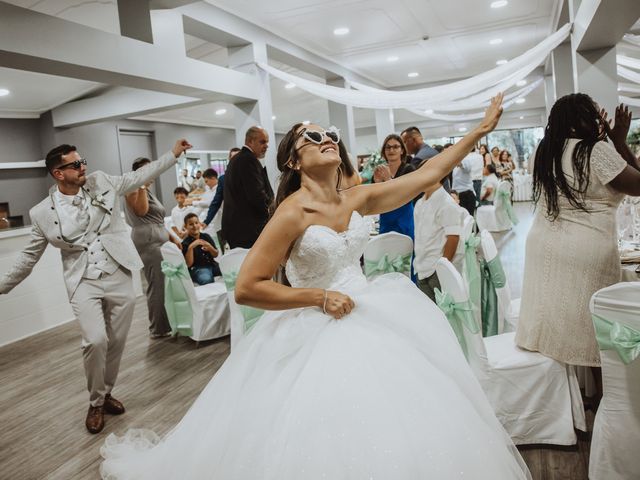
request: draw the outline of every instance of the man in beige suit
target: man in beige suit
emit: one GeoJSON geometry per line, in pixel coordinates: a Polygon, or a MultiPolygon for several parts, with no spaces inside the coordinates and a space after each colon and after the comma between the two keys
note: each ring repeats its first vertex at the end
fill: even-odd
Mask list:
{"type": "Polygon", "coordinates": [[[49,190],[49,196],[30,210],[32,229],[30,242],[21,253],[15,264],[0,280],[0,294],[5,294],[27,277],[44,252],[48,243],[61,250],[65,284],[72,307],[81,329],[83,358],[90,403],[85,425],[91,433],[98,433],[104,428],[104,413],[124,414],[124,405],[110,395],[116,379],[135,304],[131,272],[142,268],[142,263],[132,242],[128,228],[121,214],[121,197],[154,179],[177,163],[177,158],[191,146],[186,140],[178,140],[172,149],[155,162],[122,176],[112,176],[99,171],[86,176],[86,162],[71,145],[62,145],[51,150],[46,156],[46,165],[56,184],[49,190]]]}

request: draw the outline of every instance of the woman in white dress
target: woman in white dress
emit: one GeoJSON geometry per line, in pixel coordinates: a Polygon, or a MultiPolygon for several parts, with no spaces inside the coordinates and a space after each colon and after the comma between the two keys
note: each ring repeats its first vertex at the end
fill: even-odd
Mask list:
{"type": "Polygon", "coordinates": [[[616,236],[616,210],[624,195],[640,195],[640,165],[625,143],[631,117],[627,109],[621,106],[616,109],[616,121],[613,129],[601,117],[602,113],[587,94],[571,94],[559,99],[552,108],[544,136],[533,155],[533,192],[537,207],[532,227],[527,238],[522,302],[516,340],[519,346],[569,364],[596,367],[600,365],[600,357],[589,307],[589,299],[596,291],[620,281],[620,260],[616,236]],[[614,145],[606,142],[607,133],[614,145]]]}
{"type": "Polygon", "coordinates": [[[339,192],[337,132],[299,123],[280,141],[277,164],[283,173],[276,201],[279,206],[244,262],[236,284],[236,299],[241,303],[268,310],[232,353],[179,424],[162,440],[147,431],[130,431],[122,438],[110,436],[103,447],[103,479],[211,479],[234,480],[397,479],[404,480],[470,478],[485,480],[530,478],[528,470],[498,421],[469,367],[444,316],[403,274],[383,275],[368,284],[358,263],[368,239],[369,226],[362,216],[395,209],[448,174],[480,138],[495,127],[501,112],[501,95],[492,102],[482,123],[453,147],[433,159],[422,169],[382,184],[357,186],[339,192]],[[290,287],[271,280],[284,260],[290,287]]]}

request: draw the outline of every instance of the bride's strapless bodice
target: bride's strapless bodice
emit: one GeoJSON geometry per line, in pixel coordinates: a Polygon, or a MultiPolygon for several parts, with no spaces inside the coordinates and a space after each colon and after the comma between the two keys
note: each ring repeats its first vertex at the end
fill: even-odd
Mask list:
{"type": "Polygon", "coordinates": [[[287,277],[292,287],[307,288],[329,288],[344,287],[353,283],[366,282],[360,264],[360,258],[369,239],[369,226],[367,222],[358,212],[354,211],[351,216],[348,228],[343,232],[337,232],[329,227],[321,225],[310,225],[295,243],[285,267],[287,277]]]}

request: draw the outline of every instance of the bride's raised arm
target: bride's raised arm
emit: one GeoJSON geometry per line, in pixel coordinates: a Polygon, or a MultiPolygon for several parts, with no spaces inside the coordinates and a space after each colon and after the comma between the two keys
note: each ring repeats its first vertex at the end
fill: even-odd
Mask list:
{"type": "Polygon", "coordinates": [[[478,141],[495,128],[501,115],[503,94],[500,93],[492,99],[483,119],[475,128],[454,145],[428,160],[426,164],[414,172],[402,176],[387,182],[359,186],[352,189],[361,214],[366,215],[388,212],[405,204],[429,187],[434,185],[451,172],[456,165],[467,155],[478,141]]]}

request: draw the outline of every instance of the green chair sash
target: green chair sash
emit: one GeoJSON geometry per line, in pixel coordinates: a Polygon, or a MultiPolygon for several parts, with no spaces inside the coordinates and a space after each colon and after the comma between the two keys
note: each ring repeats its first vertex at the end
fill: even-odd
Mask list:
{"type": "Polygon", "coordinates": [[[640,356],[640,331],[634,329],[624,324],[606,319],[596,314],[592,314],[592,318],[596,333],[596,337],[600,350],[615,350],[623,363],[628,365],[640,356]]]}
{"type": "Polygon", "coordinates": [[[474,307],[479,310],[481,306],[481,276],[476,253],[476,250],[481,241],[477,235],[471,234],[465,241],[465,246],[464,253],[465,257],[464,264],[464,269],[468,284],[470,300],[474,307]]]}
{"type": "MultiPolygon", "coordinates": [[[[238,305],[240,311],[244,319],[244,330],[246,334],[256,323],[263,314],[265,310],[258,309],[250,306],[242,305],[238,305]]],[[[223,274],[223,280],[228,291],[231,292],[235,290],[238,272],[234,271],[223,274]]]]}
{"type": "Polygon", "coordinates": [[[442,310],[450,324],[457,338],[461,348],[468,361],[469,357],[468,346],[464,335],[463,328],[465,328],[472,333],[476,334],[480,331],[473,315],[473,308],[470,301],[462,302],[455,302],[453,298],[449,293],[443,292],[436,288],[435,293],[436,304],[442,310]]]}
{"type": "Polygon", "coordinates": [[[161,270],[165,276],[164,283],[164,298],[165,308],[167,315],[173,334],[177,333],[187,336],[192,336],[193,332],[192,330],[193,314],[190,301],[185,287],[183,283],[183,279],[191,280],[186,264],[182,263],[177,266],[166,261],[161,261],[161,270]]]}
{"type": "Polygon", "coordinates": [[[506,284],[506,276],[499,257],[497,256],[492,260],[488,262],[483,260],[481,269],[482,283],[482,303],[481,312],[483,336],[486,337],[499,334],[499,314],[496,288],[503,288],[506,284]]]}
{"type": "Polygon", "coordinates": [[[375,274],[380,274],[398,272],[402,273],[411,271],[411,262],[412,255],[411,253],[404,255],[399,255],[390,259],[387,254],[383,255],[378,261],[371,261],[365,260],[364,267],[365,275],[369,277],[375,274]]]}
{"type": "Polygon", "coordinates": [[[503,201],[501,202],[502,208],[504,208],[505,212],[513,225],[517,225],[519,221],[515,213],[511,200],[511,192],[508,190],[498,190],[495,194],[501,197],[503,201]]]}

